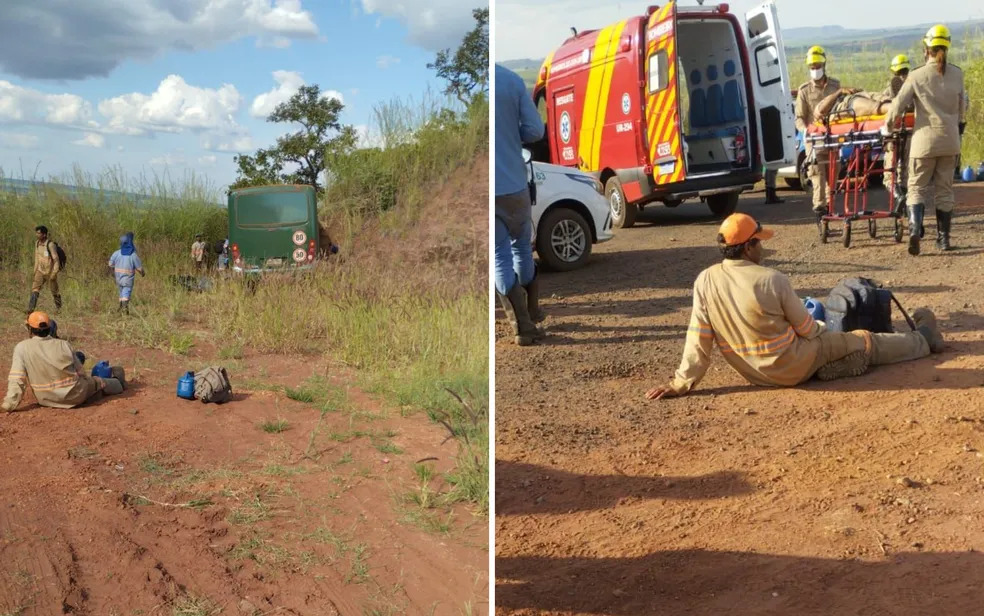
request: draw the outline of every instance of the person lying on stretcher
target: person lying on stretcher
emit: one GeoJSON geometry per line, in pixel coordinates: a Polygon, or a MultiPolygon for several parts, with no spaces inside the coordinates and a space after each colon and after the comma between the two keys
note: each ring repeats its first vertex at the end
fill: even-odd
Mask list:
{"type": "Polygon", "coordinates": [[[887,97],[882,93],[874,93],[852,88],[842,88],[822,100],[817,108],[817,117],[825,118],[829,115],[856,118],[864,116],[884,116],[888,111],[892,102],[891,97],[887,97]]]}

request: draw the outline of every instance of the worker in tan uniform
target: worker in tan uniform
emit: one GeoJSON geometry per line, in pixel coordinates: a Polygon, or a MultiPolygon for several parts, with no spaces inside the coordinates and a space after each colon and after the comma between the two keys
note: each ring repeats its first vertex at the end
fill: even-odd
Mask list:
{"type": "Polygon", "coordinates": [[[943,350],[943,340],[931,311],[923,307],[911,313],[918,330],[906,333],[874,333],[862,330],[847,332],[829,332],[823,322],[814,320],[796,294],[788,277],[777,271],[760,265],[763,252],[762,242],[774,235],[746,214],[733,214],[724,221],[719,230],[718,240],[724,260],[699,273],[693,288],[693,306],[681,364],[669,384],[649,390],[646,395],[650,399],[684,395],[700,382],[709,367],[712,348],[715,344],[728,364],[752,384],[768,386],[794,386],[816,376],[823,380],[863,374],[869,366],[918,359],[943,350]]]}
{"type": "MultiPolygon", "coordinates": [[[[827,59],[825,50],[819,46],[813,46],[808,51],[806,59],[810,74],[810,80],[799,87],[795,107],[795,119],[796,127],[804,137],[806,160],[811,163],[809,169],[809,176],[812,183],[813,197],[813,212],[819,217],[828,212],[827,194],[829,165],[827,151],[819,152],[813,157],[813,147],[805,138],[808,126],[824,118],[815,111],[822,100],[840,90],[840,82],[828,76],[826,72],[827,59]]],[[[835,174],[839,173],[839,157],[835,156],[835,174]]]]}
{"type": "Polygon", "coordinates": [[[936,25],[929,29],[923,41],[926,59],[925,65],[913,70],[901,88],[886,117],[884,132],[889,132],[900,123],[904,110],[914,103],[914,127],[909,148],[907,198],[910,216],[908,253],[914,256],[920,254],[920,240],[925,233],[923,222],[926,204],[935,204],[937,227],[937,248],[942,251],[950,250],[950,230],[954,204],[953,175],[960,149],[960,137],[964,129],[965,99],[963,75],[961,69],[947,61],[951,33],[944,25],[936,25]]]}
{"type": "MultiPolygon", "coordinates": [[[[891,77],[885,89],[882,93],[882,97],[893,101],[897,96],[909,74],[911,66],[908,56],[904,54],[898,54],[892,58],[890,65],[891,77]]],[[[894,150],[895,146],[894,142],[888,141],[885,146],[883,164],[883,169],[896,174],[894,181],[897,206],[901,206],[901,202],[904,197],[904,168],[895,169],[896,158],[894,150]]],[[[906,113],[914,111],[911,105],[906,109],[906,113]]],[[[904,166],[906,158],[903,154],[902,162],[904,166]]]]}
{"type": "Polygon", "coordinates": [[[3,411],[11,412],[20,404],[27,385],[31,387],[39,405],[58,408],[70,408],[82,405],[102,393],[111,394],[121,393],[125,386],[125,374],[123,368],[118,366],[112,367],[113,378],[103,378],[91,376],[85,373],[80,360],[67,341],[51,336],[52,321],[46,313],[37,311],[30,314],[26,323],[30,337],[15,345],[8,381],[7,393],[0,407],[3,411]]]}
{"type": "Polygon", "coordinates": [[[36,308],[41,289],[47,283],[52,292],[56,312],[60,311],[62,304],[62,299],[59,290],[57,277],[63,265],[58,258],[57,245],[49,239],[47,226],[40,225],[35,228],[36,238],[34,266],[32,288],[27,313],[33,312],[36,308]]]}

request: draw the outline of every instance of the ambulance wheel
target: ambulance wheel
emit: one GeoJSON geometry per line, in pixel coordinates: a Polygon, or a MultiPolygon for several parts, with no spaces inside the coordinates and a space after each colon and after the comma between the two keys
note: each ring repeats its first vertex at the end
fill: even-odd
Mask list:
{"type": "Polygon", "coordinates": [[[903,238],[903,227],[902,222],[900,218],[896,218],[894,221],[894,234],[893,236],[896,243],[901,243],[903,238]]]}
{"type": "Polygon", "coordinates": [[[849,248],[851,243],[851,227],[850,222],[846,222],[844,231],[843,240],[843,245],[845,248],[849,248]]]}
{"type": "Polygon", "coordinates": [[[706,202],[712,213],[717,218],[722,219],[735,212],[739,201],[739,192],[730,192],[726,193],[716,194],[707,196],[706,202]]]}
{"type": "Polygon", "coordinates": [[[820,226],[820,242],[826,244],[829,236],[829,225],[828,221],[823,221],[820,226]]]}
{"type": "Polygon", "coordinates": [[[873,239],[877,237],[877,225],[875,219],[868,219],[868,232],[869,236],[873,239]]]}
{"type": "Polygon", "coordinates": [[[605,193],[610,207],[612,218],[614,228],[630,228],[635,224],[638,211],[635,205],[627,203],[621,184],[617,177],[613,176],[606,181],[605,188],[605,193]]]}

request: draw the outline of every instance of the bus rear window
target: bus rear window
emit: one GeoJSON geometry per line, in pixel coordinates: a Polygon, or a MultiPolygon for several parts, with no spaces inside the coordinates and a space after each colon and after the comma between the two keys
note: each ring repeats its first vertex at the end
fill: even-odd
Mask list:
{"type": "Polygon", "coordinates": [[[245,227],[294,226],[308,223],[309,215],[307,196],[302,192],[295,193],[276,193],[240,196],[236,198],[235,206],[237,227],[245,227]]]}

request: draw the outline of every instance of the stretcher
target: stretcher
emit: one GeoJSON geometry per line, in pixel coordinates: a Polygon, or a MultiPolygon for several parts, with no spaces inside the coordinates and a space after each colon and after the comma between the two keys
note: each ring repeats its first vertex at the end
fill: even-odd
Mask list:
{"type": "Polygon", "coordinates": [[[849,110],[829,114],[823,121],[808,127],[805,139],[812,147],[814,157],[827,157],[827,212],[818,218],[821,243],[828,242],[830,222],[844,222],[843,245],[849,248],[853,221],[867,221],[869,237],[877,238],[877,219],[892,219],[895,242],[902,242],[905,213],[904,192],[907,163],[904,156],[915,118],[912,113],[906,113],[900,127],[887,131],[883,116],[858,116],[849,110]],[[870,177],[882,174],[887,181],[883,182],[888,192],[888,204],[885,210],[869,209],[868,192],[870,177]],[[877,166],[878,155],[883,153],[890,144],[895,153],[892,169],[877,166]],[[843,179],[839,177],[837,164],[843,150],[847,152],[843,179]]]}

